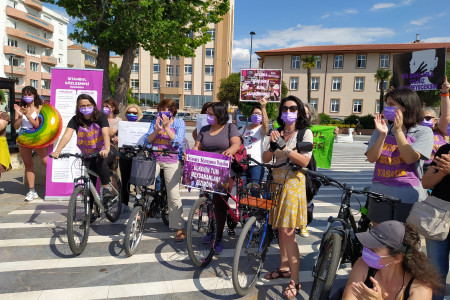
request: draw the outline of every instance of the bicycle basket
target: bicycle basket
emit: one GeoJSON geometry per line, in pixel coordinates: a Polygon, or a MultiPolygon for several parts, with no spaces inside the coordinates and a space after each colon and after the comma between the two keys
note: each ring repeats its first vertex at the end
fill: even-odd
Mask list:
{"type": "Polygon", "coordinates": [[[130,180],[130,184],[141,186],[148,186],[154,184],[155,180],[156,167],[156,163],[157,163],[155,159],[150,157],[146,157],[144,153],[139,153],[134,157],[132,159],[132,164],[130,180]]]}
{"type": "Polygon", "coordinates": [[[240,204],[246,206],[258,208],[266,210],[270,210],[276,206],[278,198],[282,190],[282,185],[277,183],[262,182],[260,183],[248,183],[246,187],[243,192],[242,198],[240,200],[240,204]]]}

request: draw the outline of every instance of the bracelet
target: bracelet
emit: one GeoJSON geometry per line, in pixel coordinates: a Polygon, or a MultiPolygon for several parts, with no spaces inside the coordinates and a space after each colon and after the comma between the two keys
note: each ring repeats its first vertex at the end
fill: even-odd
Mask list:
{"type": "Polygon", "coordinates": [[[394,131],[394,134],[401,132],[403,132],[402,129],[397,129],[399,130],[394,131]]]}
{"type": "Polygon", "coordinates": [[[446,97],[450,95],[450,92],[448,91],[445,93],[440,92],[440,96],[442,97],[446,97]]]}

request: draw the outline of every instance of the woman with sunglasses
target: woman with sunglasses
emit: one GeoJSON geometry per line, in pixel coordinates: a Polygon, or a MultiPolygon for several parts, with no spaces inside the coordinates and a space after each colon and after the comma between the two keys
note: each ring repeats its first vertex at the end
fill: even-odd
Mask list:
{"type": "MultiPolygon", "coordinates": [[[[303,228],[307,223],[307,203],[305,183],[305,177],[303,173],[299,171],[294,171],[290,166],[285,166],[273,170],[274,182],[282,185],[282,190],[278,200],[277,206],[270,212],[269,221],[273,227],[278,229],[281,261],[279,268],[265,275],[265,279],[290,278],[290,281],[283,294],[285,298],[295,298],[300,288],[299,277],[299,252],[298,245],[295,238],[295,230],[303,228]]],[[[300,99],[294,96],[289,96],[281,100],[279,114],[277,120],[281,127],[277,130],[272,131],[270,137],[270,148],[263,153],[263,162],[267,163],[275,158],[275,164],[285,163],[287,159],[291,162],[299,166],[304,167],[308,165],[311,158],[312,152],[297,150],[297,135],[298,131],[308,127],[310,123],[306,115],[303,103],[300,99]],[[284,142],[286,147],[279,147],[284,142]]],[[[311,130],[307,129],[303,138],[303,142],[313,143],[313,135],[311,130]]]]}
{"type": "Polygon", "coordinates": [[[434,140],[434,144],[432,152],[430,159],[424,162],[424,174],[433,160],[439,148],[443,145],[447,144],[449,140],[449,136],[447,134],[447,128],[449,124],[450,118],[450,114],[449,91],[450,85],[446,79],[440,91],[441,101],[441,116],[439,120],[439,124],[437,126],[437,116],[436,112],[433,108],[429,107],[424,107],[423,112],[424,118],[421,125],[429,127],[433,130],[434,140]]]}
{"type": "MultiPolygon", "coordinates": [[[[132,161],[132,157],[127,156],[124,149],[121,149],[119,155],[119,165],[121,177],[122,187],[121,185],[122,203],[123,203],[122,208],[122,212],[130,211],[129,205],[129,182],[131,174],[132,161]]],[[[124,118],[129,122],[138,122],[143,116],[142,110],[138,105],[134,104],[130,104],[125,108],[124,113],[124,118]]],[[[117,142],[118,144],[118,137],[117,142]]]]}
{"type": "MultiPolygon", "coordinates": [[[[146,140],[151,145],[153,149],[158,150],[167,149],[171,151],[177,151],[182,154],[186,128],[185,123],[181,118],[175,118],[177,112],[176,101],[167,98],[160,101],[157,107],[158,115],[156,119],[151,122],[149,130],[146,136],[146,140]]],[[[180,193],[180,181],[182,173],[182,167],[177,154],[171,154],[167,156],[157,156],[157,168],[156,175],[157,177],[162,167],[164,171],[164,177],[168,195],[169,221],[169,227],[177,230],[175,238],[175,242],[182,242],[185,238],[185,234],[182,203],[180,193]]]]}

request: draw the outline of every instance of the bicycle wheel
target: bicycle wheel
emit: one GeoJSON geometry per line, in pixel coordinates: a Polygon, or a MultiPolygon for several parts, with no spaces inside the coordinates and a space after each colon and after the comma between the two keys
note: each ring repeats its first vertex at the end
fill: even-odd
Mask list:
{"type": "Polygon", "coordinates": [[[90,224],[90,217],[89,206],[86,191],[84,187],[75,187],[69,201],[67,221],[67,228],[68,242],[71,250],[73,254],[78,255],[82,253],[86,247],[89,234],[90,224]]]}
{"type": "Polygon", "coordinates": [[[110,222],[114,222],[119,218],[121,211],[122,204],[121,183],[119,178],[116,172],[112,171],[110,173],[110,179],[109,188],[114,196],[104,205],[108,207],[107,208],[105,212],[105,214],[107,218],[110,222]]]}
{"type": "Polygon", "coordinates": [[[190,211],[187,224],[186,238],[188,253],[191,260],[197,267],[205,267],[211,260],[215,252],[215,244],[217,232],[214,208],[213,204],[205,197],[201,197],[195,202],[190,211]]]}
{"type": "Polygon", "coordinates": [[[242,231],[237,243],[233,261],[232,274],[232,280],[234,288],[238,295],[243,296],[247,294],[255,285],[262,269],[266,254],[270,238],[269,229],[266,230],[266,235],[263,242],[264,223],[252,216],[247,221],[242,231]]]}
{"type": "Polygon", "coordinates": [[[137,250],[141,239],[143,234],[144,228],[145,227],[143,223],[145,219],[144,214],[143,208],[140,204],[134,208],[129,217],[125,233],[124,242],[124,248],[125,252],[128,257],[132,256],[137,250]]]}
{"type": "Polygon", "coordinates": [[[316,266],[314,267],[315,271],[314,279],[310,295],[310,300],[317,300],[328,299],[335,278],[339,263],[342,239],[338,233],[332,233],[327,240],[323,246],[318,258],[316,266]]]}

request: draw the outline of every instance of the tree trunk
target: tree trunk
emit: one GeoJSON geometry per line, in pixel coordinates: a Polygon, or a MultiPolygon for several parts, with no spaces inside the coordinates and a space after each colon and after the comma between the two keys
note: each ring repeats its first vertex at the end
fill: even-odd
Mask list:
{"type": "Polygon", "coordinates": [[[116,80],[114,99],[119,105],[121,107],[127,107],[127,94],[129,87],[130,77],[132,66],[136,53],[136,45],[130,45],[125,51],[123,55],[122,63],[119,72],[118,76],[116,80]]]}
{"type": "Polygon", "coordinates": [[[109,50],[99,46],[98,51],[97,61],[96,68],[99,69],[103,69],[103,76],[102,97],[102,101],[103,101],[108,98],[112,98],[112,94],[111,89],[109,77],[109,68],[110,54],[109,50]]]}
{"type": "Polygon", "coordinates": [[[384,80],[385,79],[381,80],[380,93],[380,113],[384,112],[383,111],[384,105],[384,80]]]}
{"type": "Polygon", "coordinates": [[[307,70],[307,85],[308,83],[307,90],[307,100],[309,104],[311,101],[311,70],[309,67],[307,70]]]}

